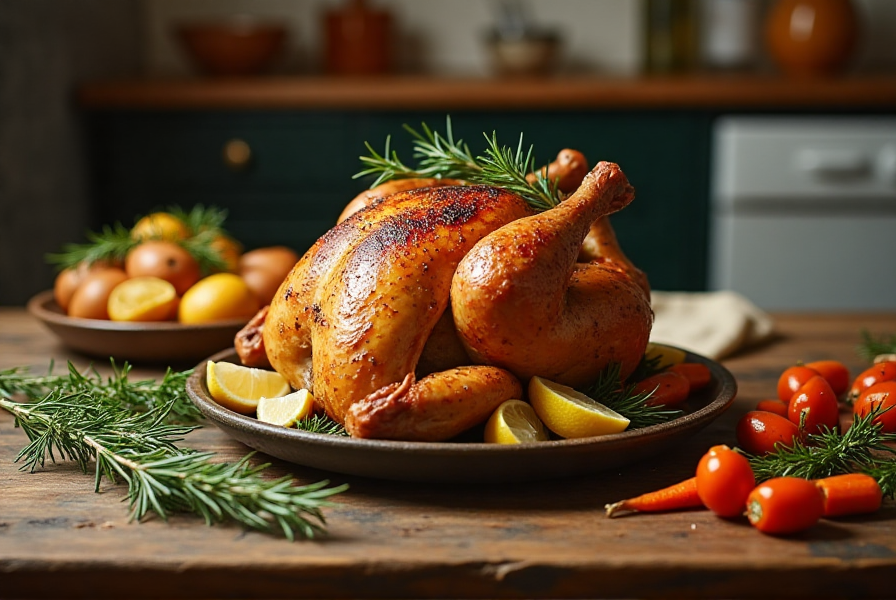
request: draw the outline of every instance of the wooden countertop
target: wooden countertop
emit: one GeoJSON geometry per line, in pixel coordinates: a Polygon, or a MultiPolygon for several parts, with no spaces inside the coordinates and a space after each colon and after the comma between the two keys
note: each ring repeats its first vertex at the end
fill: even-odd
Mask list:
{"type": "MultiPolygon", "coordinates": [[[[730,410],[672,454],[630,467],[586,478],[496,486],[448,486],[390,483],[335,475],[275,462],[275,474],[290,473],[305,483],[325,478],[352,486],[327,513],[329,537],[293,543],[227,525],[208,527],[192,516],[128,524],[122,488],[105,484],[99,494],[93,492],[93,477],[67,463],[51,464],[34,474],[21,472],[13,461],[27,439],[8,413],[0,410],[0,598],[386,598],[435,597],[472,598],[771,597],[852,598],[893,596],[892,577],[896,569],[896,506],[890,501],[877,515],[825,521],[803,534],[786,539],[761,535],[742,519],[722,520],[704,510],[609,519],[602,514],[604,504],[673,483],[691,475],[699,458],[712,443],[734,443],[734,426],[739,416],[773,393],[779,372],[797,360],[840,359],[856,373],[866,365],[854,352],[863,328],[876,334],[896,332],[896,314],[873,316],[776,316],[777,342],[724,361],[739,382],[739,396],[730,410]]],[[[54,358],[58,367],[68,359],[85,366],[89,360],[71,353],[20,308],[0,308],[0,369],[28,365],[42,372],[54,358]]],[[[186,444],[232,460],[244,455],[247,449],[210,426],[190,434],[186,444]]],[[[159,371],[140,369],[135,375],[157,375],[159,371]]]]}
{"type": "Polygon", "coordinates": [[[798,80],[766,75],[647,77],[608,77],[490,78],[406,76],[340,78],[319,76],[228,79],[202,78],[180,79],[149,79],[91,82],[80,87],[76,95],[82,106],[92,109],[385,109],[683,109],[691,108],[731,109],[896,109],[896,74],[798,80]]]}

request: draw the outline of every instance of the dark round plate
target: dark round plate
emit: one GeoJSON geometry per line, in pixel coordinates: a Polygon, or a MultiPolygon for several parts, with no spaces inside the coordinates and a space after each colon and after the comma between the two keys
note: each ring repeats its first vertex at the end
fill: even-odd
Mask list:
{"type": "Polygon", "coordinates": [[[191,364],[225,348],[232,347],[235,335],[245,323],[245,320],[231,320],[199,325],[185,325],[174,322],[118,322],[103,320],[77,318],[66,316],[53,299],[53,291],[40,292],[27,303],[28,311],[45,325],[67,346],[86,355],[145,363],[191,364]]]}
{"type": "MultiPolygon", "coordinates": [[[[293,463],[338,473],[390,480],[424,482],[500,482],[539,480],[591,473],[628,464],[655,455],[693,435],[722,414],[736,397],[736,383],[730,372],[721,365],[702,356],[686,353],[688,361],[706,364],[713,375],[710,385],[691,396],[686,403],[687,414],[664,424],[598,437],[550,441],[516,445],[503,445],[480,443],[441,443],[371,440],[312,433],[270,425],[223,408],[211,398],[206,383],[206,361],[198,365],[186,384],[188,395],[202,413],[233,438],[261,452],[293,463]]],[[[228,350],[212,356],[207,360],[237,362],[235,352],[228,350]]]]}

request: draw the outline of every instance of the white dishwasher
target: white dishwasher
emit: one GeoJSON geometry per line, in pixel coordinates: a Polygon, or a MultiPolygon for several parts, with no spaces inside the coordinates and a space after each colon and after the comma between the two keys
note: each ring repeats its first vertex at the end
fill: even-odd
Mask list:
{"type": "Polygon", "coordinates": [[[718,119],[714,126],[711,180],[709,286],[712,290],[735,290],[768,311],[874,311],[896,309],[896,118],[856,117],[731,116],[718,119]]]}

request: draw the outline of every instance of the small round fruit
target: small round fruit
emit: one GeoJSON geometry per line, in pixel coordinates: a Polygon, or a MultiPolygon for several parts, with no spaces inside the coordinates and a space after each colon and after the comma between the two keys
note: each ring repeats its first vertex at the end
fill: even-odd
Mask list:
{"type": "Polygon", "coordinates": [[[842,362],[835,360],[821,360],[807,363],[806,362],[805,366],[814,370],[827,380],[834,392],[838,397],[845,393],[849,388],[851,382],[849,370],[842,362]]]}
{"type": "Polygon", "coordinates": [[[859,374],[854,381],[849,392],[848,397],[853,400],[857,399],[866,389],[882,381],[896,380],[896,361],[888,361],[877,362],[871,367],[859,374]]]}
{"type": "Polygon", "coordinates": [[[704,505],[720,517],[735,517],[741,515],[744,511],[747,498],[755,486],[755,477],[749,462],[743,455],[723,445],[713,446],[701,459],[696,470],[697,492],[704,505]]]}
{"type": "Polygon", "coordinates": [[[265,305],[270,303],[281,284],[298,261],[299,257],[295,252],[283,245],[256,249],[245,253],[240,258],[238,272],[255,294],[261,304],[265,305]]]}
{"type": "Polygon", "coordinates": [[[790,400],[788,410],[788,419],[799,426],[805,412],[805,419],[803,423],[804,432],[813,434],[822,433],[826,430],[833,430],[839,426],[839,405],[836,396],[827,380],[820,375],[816,375],[801,386],[790,400]]]}
{"type": "Polygon", "coordinates": [[[211,241],[210,246],[213,250],[217,251],[226,264],[226,272],[238,273],[239,269],[239,261],[242,254],[242,245],[236,240],[224,234],[220,234],[211,241]]]}
{"type": "Polygon", "coordinates": [[[783,402],[788,403],[796,391],[805,383],[810,379],[820,374],[818,372],[804,365],[795,365],[784,370],[779,378],[777,385],[777,391],[779,399],[783,402]]]}
{"type": "Polygon", "coordinates": [[[154,277],[139,277],[126,280],[116,286],[112,291],[108,301],[108,313],[111,320],[131,322],[162,321],[168,320],[175,316],[178,299],[173,285],[167,281],[154,277]]]}
{"type": "Polygon", "coordinates": [[[896,381],[890,380],[880,382],[873,385],[860,394],[853,407],[855,415],[865,417],[875,410],[879,413],[874,418],[873,422],[881,425],[881,431],[885,433],[896,433],[896,381]]]}
{"type": "Polygon", "coordinates": [[[178,295],[182,295],[201,278],[201,273],[199,264],[187,250],[178,244],[170,241],[160,240],[150,240],[139,244],[128,253],[125,263],[125,270],[129,277],[141,277],[148,276],[160,278],[171,283],[175,288],[178,295]]]}
{"type": "Polygon", "coordinates": [[[757,410],[748,412],[738,421],[736,428],[736,435],[739,447],[752,455],[764,455],[775,451],[778,444],[787,447],[792,447],[795,441],[800,439],[799,427],[784,416],[770,412],[757,410]]]}
{"type": "Polygon", "coordinates": [[[108,300],[114,288],[129,277],[122,269],[114,268],[106,268],[92,272],[85,276],[81,283],[72,295],[68,308],[68,315],[73,317],[108,320],[108,300]]]}
{"type": "Polygon", "coordinates": [[[814,525],[821,517],[824,511],[824,496],[814,482],[796,477],[779,477],[764,482],[751,491],[747,500],[747,515],[751,524],[764,533],[784,535],[802,531],[814,525]]]}
{"type": "Polygon", "coordinates": [[[66,313],[70,302],[75,291],[87,275],[94,272],[120,266],[112,264],[104,260],[88,263],[82,262],[72,267],[67,268],[61,271],[57,276],[54,283],[54,299],[59,307],[66,313]]]}
{"type": "Polygon", "coordinates": [[[156,212],[143,217],[135,224],[130,233],[132,239],[143,241],[153,239],[161,239],[175,241],[181,240],[190,237],[191,233],[187,226],[182,220],[167,212],[156,212]]]}
{"type": "Polygon", "coordinates": [[[178,318],[181,323],[195,324],[234,319],[249,319],[259,310],[260,304],[245,282],[237,275],[229,273],[217,273],[201,280],[183,294],[178,311],[178,318]]]}

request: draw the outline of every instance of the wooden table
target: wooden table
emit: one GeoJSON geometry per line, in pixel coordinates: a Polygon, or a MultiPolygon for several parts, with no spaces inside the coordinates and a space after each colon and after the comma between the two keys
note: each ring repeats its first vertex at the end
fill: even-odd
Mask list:
{"type": "MultiPolygon", "coordinates": [[[[854,353],[863,328],[876,334],[896,332],[896,314],[873,316],[776,316],[778,340],[724,362],[739,380],[739,397],[728,412],[678,450],[656,460],[586,478],[490,486],[448,486],[393,483],[346,477],[275,462],[275,474],[290,473],[304,483],[326,478],[352,486],[327,513],[329,537],[294,543],[228,525],[208,527],[192,516],[128,524],[123,488],[105,484],[99,494],[93,492],[93,478],[65,462],[31,474],[20,472],[13,460],[27,440],[7,413],[0,410],[0,598],[498,598],[893,597],[896,568],[896,507],[890,502],[875,516],[825,521],[802,535],[780,539],[759,534],[742,519],[721,520],[705,510],[606,519],[602,506],[689,477],[702,453],[713,443],[734,443],[734,426],[739,416],[773,393],[781,370],[798,360],[841,359],[855,372],[867,365],[854,353]]],[[[0,309],[0,368],[27,365],[43,371],[52,359],[86,365],[89,361],[68,352],[21,309],[0,309]]],[[[213,450],[230,460],[243,456],[247,449],[210,426],[188,436],[190,447],[213,450]]]]}

